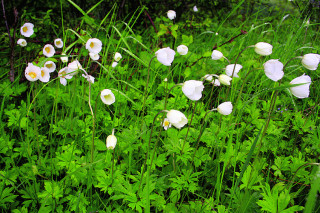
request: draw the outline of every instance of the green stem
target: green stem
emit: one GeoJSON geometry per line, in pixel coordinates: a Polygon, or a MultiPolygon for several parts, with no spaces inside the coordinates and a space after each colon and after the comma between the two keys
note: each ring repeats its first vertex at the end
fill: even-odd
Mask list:
{"type": "Polygon", "coordinates": [[[166,109],[168,97],[171,91],[174,87],[182,85],[183,84],[177,84],[173,86],[172,86],[166,95],[164,109],[165,111],[166,109]]]}
{"type": "Polygon", "coordinates": [[[189,123],[188,126],[187,132],[185,136],[183,145],[181,150],[181,154],[182,156],[183,152],[186,141],[190,127],[195,113],[197,102],[196,100],[194,107],[192,115],[189,123]]]}

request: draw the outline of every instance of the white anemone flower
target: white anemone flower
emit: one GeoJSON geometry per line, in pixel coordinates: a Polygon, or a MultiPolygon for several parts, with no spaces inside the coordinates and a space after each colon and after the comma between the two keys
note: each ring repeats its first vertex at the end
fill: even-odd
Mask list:
{"type": "Polygon", "coordinates": [[[222,58],[223,56],[223,55],[220,51],[216,50],[213,50],[211,57],[213,60],[218,60],[222,58]]]}
{"type": "Polygon", "coordinates": [[[68,67],[70,75],[74,76],[75,75],[80,71],[78,70],[82,70],[83,69],[79,61],[77,60],[74,61],[68,64],[68,67]]]}
{"type": "Polygon", "coordinates": [[[311,53],[307,54],[302,57],[302,61],[301,61],[303,66],[307,69],[310,70],[316,70],[318,67],[319,61],[320,63],[320,55],[318,54],[311,53]]]}
{"type": "Polygon", "coordinates": [[[44,67],[48,68],[50,73],[54,72],[56,68],[56,64],[52,61],[47,61],[46,63],[45,61],[44,67]]]}
{"type": "Polygon", "coordinates": [[[54,40],[54,45],[58,48],[62,48],[63,46],[63,42],[61,38],[58,38],[54,40]]]}
{"type": "Polygon", "coordinates": [[[67,63],[68,61],[68,55],[67,57],[65,53],[63,53],[61,54],[65,56],[61,57],[60,58],[63,63],[67,63]]]}
{"type": "Polygon", "coordinates": [[[198,12],[197,6],[194,6],[193,9],[194,12],[198,12]]]}
{"type": "Polygon", "coordinates": [[[229,86],[230,84],[230,80],[231,82],[232,78],[224,74],[220,74],[218,79],[221,84],[229,86]]]}
{"type": "Polygon", "coordinates": [[[186,124],[188,123],[188,120],[184,114],[179,111],[175,110],[171,110],[167,112],[167,117],[170,123],[177,128],[180,129],[186,124]]]}
{"type": "Polygon", "coordinates": [[[214,79],[216,80],[212,81],[212,84],[215,86],[220,86],[221,84],[219,80],[220,79],[214,79]]]}
{"type": "Polygon", "coordinates": [[[41,67],[36,66],[31,63],[28,63],[28,65],[25,70],[25,76],[27,80],[31,81],[35,81],[39,79],[41,73],[40,68],[41,67]]]}
{"type": "Polygon", "coordinates": [[[225,103],[221,103],[217,108],[217,110],[220,114],[227,115],[228,115],[232,113],[233,106],[231,102],[223,102],[225,103]]]}
{"type": "Polygon", "coordinates": [[[272,80],[276,82],[277,81],[281,79],[284,75],[283,69],[284,65],[277,59],[272,59],[264,63],[264,71],[267,77],[272,80]]]}
{"type": "Polygon", "coordinates": [[[169,10],[167,13],[168,18],[171,20],[175,19],[176,15],[176,12],[172,10],[169,10]]]}
{"type": "Polygon", "coordinates": [[[82,74],[82,78],[83,77],[89,82],[93,84],[95,79],[93,76],[89,75],[82,74]]]}
{"type": "Polygon", "coordinates": [[[158,51],[155,52],[155,56],[156,55],[159,62],[166,66],[171,66],[172,61],[173,62],[175,54],[175,51],[168,47],[167,48],[163,48],[158,50],[158,51]]]}
{"type": "Polygon", "coordinates": [[[50,72],[48,68],[44,67],[40,68],[41,75],[40,73],[39,80],[42,82],[49,82],[50,78],[50,72]]]}
{"type": "Polygon", "coordinates": [[[43,55],[45,55],[47,57],[51,57],[55,54],[55,50],[53,46],[50,44],[46,44],[43,49],[43,55]]]}
{"type": "Polygon", "coordinates": [[[114,135],[114,130],[113,130],[111,135],[108,136],[106,140],[106,145],[107,149],[112,149],[112,151],[115,147],[117,143],[117,139],[114,135]]]}
{"type": "Polygon", "coordinates": [[[102,50],[102,43],[99,39],[95,38],[92,38],[88,39],[88,40],[86,44],[86,50],[87,48],[89,52],[97,54],[102,50]]]}
{"type": "Polygon", "coordinates": [[[171,127],[171,123],[169,122],[168,118],[165,118],[163,121],[162,125],[165,130],[166,130],[171,127]]]}
{"type": "Polygon", "coordinates": [[[238,73],[240,70],[241,68],[242,70],[242,65],[238,64],[234,65],[235,64],[229,64],[231,65],[227,65],[226,69],[225,67],[226,73],[227,75],[231,77],[238,77],[239,77],[238,74],[238,73]],[[234,69],[234,73],[233,73],[233,69],[234,69]],[[232,72],[233,74],[233,76],[232,76],[232,72]],[[235,69],[233,68],[235,67],[235,69]]]}
{"type": "Polygon", "coordinates": [[[204,79],[211,82],[213,79],[213,78],[212,74],[207,74],[202,78],[204,79]]]}
{"type": "Polygon", "coordinates": [[[258,43],[254,45],[255,49],[255,52],[260,55],[265,56],[272,54],[272,50],[273,46],[268,43],[264,42],[258,42],[258,43]]]}
{"type": "Polygon", "coordinates": [[[114,68],[115,67],[118,65],[118,62],[113,62],[111,66],[114,68]]]}
{"type": "Polygon", "coordinates": [[[101,95],[100,95],[102,102],[108,105],[110,105],[114,103],[115,101],[115,97],[111,90],[107,89],[105,89],[101,91],[101,95]]]}
{"type": "Polygon", "coordinates": [[[119,52],[116,52],[114,56],[114,60],[117,62],[119,62],[121,60],[122,56],[119,52]]]}
{"type": "Polygon", "coordinates": [[[89,55],[91,59],[95,61],[99,60],[100,57],[99,54],[91,53],[90,51],[89,55]]]}
{"type": "Polygon", "coordinates": [[[67,79],[71,79],[73,76],[69,74],[70,72],[69,68],[67,67],[63,68],[58,72],[58,77],[60,77],[60,83],[65,86],[66,86],[67,82],[67,79]]]}
{"type": "Polygon", "coordinates": [[[190,80],[185,82],[184,81],[182,88],[183,93],[187,96],[190,100],[197,101],[202,97],[202,92],[204,88],[203,82],[201,81],[194,80],[190,80]]]}
{"type": "Polygon", "coordinates": [[[300,84],[305,83],[302,85],[297,86],[293,87],[290,87],[290,90],[293,95],[298,98],[302,98],[301,99],[309,97],[309,88],[311,83],[311,79],[310,76],[303,74],[303,75],[292,80],[290,83],[292,85],[296,84],[300,84]]]}
{"type": "Polygon", "coordinates": [[[33,27],[34,29],[34,25],[31,23],[26,23],[21,27],[20,31],[21,35],[25,36],[26,37],[30,37],[34,32],[33,27]]]}
{"type": "Polygon", "coordinates": [[[188,47],[185,45],[179,45],[177,48],[177,52],[181,55],[186,55],[188,52],[188,47]]]}
{"type": "Polygon", "coordinates": [[[27,46],[27,41],[24,39],[20,38],[19,40],[18,38],[17,44],[23,47],[27,46]]]}

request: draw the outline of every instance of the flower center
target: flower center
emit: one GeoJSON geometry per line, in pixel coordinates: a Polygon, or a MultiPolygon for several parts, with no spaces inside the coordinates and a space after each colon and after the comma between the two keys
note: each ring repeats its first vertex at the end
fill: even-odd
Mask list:
{"type": "Polygon", "coordinates": [[[50,53],[50,48],[48,47],[46,47],[45,50],[47,53],[50,53]]]}
{"type": "Polygon", "coordinates": [[[45,73],[42,69],[41,72],[41,76],[44,77],[45,73]]]}
{"type": "Polygon", "coordinates": [[[47,69],[48,68],[51,68],[52,66],[52,64],[46,64],[47,69]]]}
{"type": "Polygon", "coordinates": [[[37,76],[38,75],[34,72],[29,72],[28,75],[33,79],[35,79],[37,76]]]}
{"type": "Polygon", "coordinates": [[[105,95],[104,97],[106,100],[110,100],[111,98],[112,97],[108,94],[109,95],[105,95]]]}
{"type": "Polygon", "coordinates": [[[62,71],[60,74],[61,77],[64,78],[66,77],[63,75],[66,75],[66,72],[64,71],[62,71]]]}
{"type": "Polygon", "coordinates": [[[25,26],[25,28],[24,26],[22,30],[24,31],[22,32],[27,32],[28,30],[29,29],[25,26]]]}
{"type": "Polygon", "coordinates": [[[164,126],[169,126],[170,124],[170,122],[166,120],[165,122],[164,120],[164,126]]]}
{"type": "Polygon", "coordinates": [[[57,41],[56,44],[59,45],[62,43],[59,41],[57,41]]]}
{"type": "Polygon", "coordinates": [[[94,43],[92,41],[90,44],[91,49],[92,48],[94,47],[94,43]]]}

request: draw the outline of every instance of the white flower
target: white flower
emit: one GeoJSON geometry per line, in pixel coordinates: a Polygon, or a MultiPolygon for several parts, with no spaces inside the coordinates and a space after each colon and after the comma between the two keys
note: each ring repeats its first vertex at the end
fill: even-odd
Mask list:
{"type": "Polygon", "coordinates": [[[51,57],[55,54],[55,50],[53,46],[50,44],[46,44],[43,49],[43,55],[45,55],[47,57],[51,57]]]}
{"type": "Polygon", "coordinates": [[[111,66],[114,68],[115,67],[118,65],[118,62],[113,62],[111,66]]]}
{"type": "Polygon", "coordinates": [[[215,85],[213,86],[220,86],[220,82],[219,79],[215,79],[212,83],[215,85]]]}
{"type": "Polygon", "coordinates": [[[93,76],[89,75],[82,74],[82,77],[86,78],[87,81],[93,84],[94,83],[94,79],[95,79],[93,76]]]}
{"type": "Polygon", "coordinates": [[[34,32],[33,27],[35,26],[31,23],[26,23],[21,27],[20,31],[21,35],[25,36],[26,37],[30,37],[34,32]]]}
{"type": "Polygon", "coordinates": [[[221,104],[217,107],[217,111],[222,114],[224,115],[228,115],[231,114],[233,107],[232,103],[230,102],[225,102],[221,104]]]}
{"type": "Polygon", "coordinates": [[[91,59],[95,61],[99,60],[100,57],[99,54],[91,53],[90,51],[89,55],[91,59]]]}
{"type": "Polygon", "coordinates": [[[159,62],[166,66],[171,66],[172,61],[173,62],[175,54],[175,51],[168,47],[167,48],[163,48],[158,50],[155,54],[156,55],[159,62]]]}
{"type": "Polygon", "coordinates": [[[167,82],[169,80],[166,78],[162,81],[167,82]]]}
{"type": "Polygon", "coordinates": [[[79,61],[77,60],[74,61],[68,64],[68,67],[70,75],[71,75],[73,76],[77,74],[79,70],[83,69],[79,61]]]}
{"type": "Polygon", "coordinates": [[[307,54],[302,57],[302,61],[301,61],[303,66],[308,69],[311,70],[316,70],[320,61],[320,56],[319,54],[315,54],[311,53],[309,54],[307,54]]]}
{"type": "Polygon", "coordinates": [[[238,73],[240,70],[241,68],[242,70],[242,65],[238,64],[236,64],[236,66],[233,64],[229,64],[231,65],[227,65],[226,69],[225,67],[226,73],[227,75],[231,77],[238,77],[239,77],[238,74],[238,73]],[[233,73],[233,69],[234,69],[234,73],[233,73]],[[233,76],[232,76],[232,72],[233,74],[233,76]],[[233,68],[235,67],[235,69],[233,68]]]}
{"type": "Polygon", "coordinates": [[[41,73],[40,68],[41,67],[38,67],[32,64],[33,63],[28,63],[28,65],[25,70],[25,76],[27,79],[27,80],[31,81],[35,81],[39,79],[41,73]]]}
{"type": "Polygon", "coordinates": [[[165,118],[163,121],[162,125],[164,128],[166,130],[171,127],[171,123],[169,122],[168,118],[165,118]]]}
{"type": "Polygon", "coordinates": [[[63,43],[62,39],[59,38],[54,40],[54,45],[58,48],[62,48],[63,47],[63,43]]]}
{"type": "Polygon", "coordinates": [[[196,6],[194,6],[193,9],[194,12],[198,12],[198,10],[196,6]]]}
{"type": "Polygon", "coordinates": [[[60,77],[60,83],[65,86],[66,86],[67,82],[66,78],[67,79],[70,79],[74,76],[70,75],[69,76],[70,71],[68,67],[64,67],[66,68],[62,68],[58,73],[58,77],[60,77]]]}
{"type": "Polygon", "coordinates": [[[50,73],[54,72],[56,68],[56,64],[52,61],[47,61],[46,63],[45,61],[44,67],[48,68],[48,69],[50,73]]]}
{"type": "Polygon", "coordinates": [[[99,39],[95,38],[91,38],[90,40],[89,38],[86,44],[86,50],[87,48],[89,52],[97,54],[102,50],[102,43],[99,39]]]}
{"type": "Polygon", "coordinates": [[[115,101],[115,97],[111,90],[107,89],[105,89],[101,91],[101,95],[100,95],[102,102],[108,105],[110,105],[114,103],[115,101]]]}
{"type": "Polygon", "coordinates": [[[107,149],[112,149],[112,151],[115,147],[117,143],[117,139],[114,135],[114,131],[113,130],[112,135],[109,135],[106,140],[106,145],[107,149]]]}
{"type": "Polygon", "coordinates": [[[27,46],[27,41],[24,39],[20,39],[22,38],[18,39],[17,44],[23,47],[27,46]]]}
{"type": "Polygon", "coordinates": [[[222,74],[220,74],[218,79],[221,84],[229,86],[227,85],[230,85],[230,80],[231,82],[232,78],[226,75],[222,74]]]}
{"type": "Polygon", "coordinates": [[[188,47],[184,45],[179,45],[177,48],[177,52],[181,55],[186,55],[188,52],[188,47]]]}
{"type": "Polygon", "coordinates": [[[191,100],[195,101],[199,100],[202,96],[202,92],[204,88],[203,82],[201,81],[194,80],[190,80],[185,82],[184,81],[182,88],[183,93],[191,100]]]}
{"type": "Polygon", "coordinates": [[[203,78],[206,80],[211,82],[213,80],[213,76],[210,74],[206,74],[203,78]]]}
{"type": "Polygon", "coordinates": [[[122,57],[122,55],[118,52],[116,52],[114,56],[114,60],[117,62],[119,62],[119,61],[122,57]]]}
{"type": "Polygon", "coordinates": [[[276,82],[277,81],[281,79],[284,75],[283,68],[283,64],[277,59],[272,59],[264,63],[264,71],[267,77],[272,80],[276,82]]]}
{"type": "Polygon", "coordinates": [[[168,18],[171,20],[175,19],[176,15],[176,12],[172,10],[169,10],[167,13],[168,18]]]}
{"type": "Polygon", "coordinates": [[[256,44],[255,47],[255,52],[260,55],[266,56],[272,54],[272,50],[273,46],[268,43],[262,42],[260,42],[256,44]]]}
{"type": "Polygon", "coordinates": [[[42,82],[48,82],[50,79],[50,72],[48,68],[44,67],[40,68],[41,75],[40,73],[39,80],[42,82]]]}
{"type": "Polygon", "coordinates": [[[218,60],[222,58],[223,56],[223,55],[220,51],[216,50],[213,50],[211,57],[213,60],[218,60]]]}
{"type": "Polygon", "coordinates": [[[188,121],[185,115],[179,111],[175,110],[169,110],[171,111],[167,112],[167,117],[170,123],[174,126],[179,129],[183,127],[188,121]]]}
{"type": "Polygon", "coordinates": [[[298,98],[305,98],[309,97],[309,89],[311,82],[311,78],[307,75],[303,74],[303,75],[294,79],[290,82],[291,85],[305,83],[305,84],[293,87],[290,87],[290,90],[292,94],[298,98]]]}
{"type": "MultiPolygon", "coordinates": [[[[63,63],[67,63],[68,61],[68,57],[66,56],[62,57],[60,57],[60,58],[63,63]]],[[[67,55],[64,53],[62,53],[62,55],[67,55]]]]}

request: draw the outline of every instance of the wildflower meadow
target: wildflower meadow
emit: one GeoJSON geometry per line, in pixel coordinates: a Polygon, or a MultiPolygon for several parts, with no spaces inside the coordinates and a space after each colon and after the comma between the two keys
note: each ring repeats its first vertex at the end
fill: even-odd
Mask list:
{"type": "Polygon", "coordinates": [[[20,1],[12,2],[1,0],[2,12],[0,64],[0,158],[0,212],[26,213],[31,212],[199,212],[233,213],[266,212],[275,213],[320,212],[320,121],[319,117],[320,41],[320,1],[295,0],[221,1],[115,1],[99,0],[20,1]]]}

